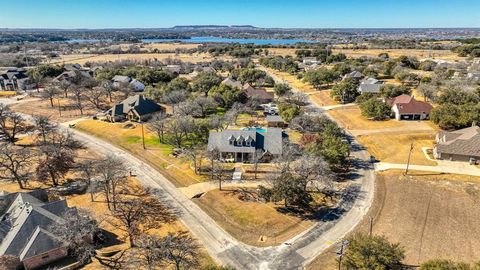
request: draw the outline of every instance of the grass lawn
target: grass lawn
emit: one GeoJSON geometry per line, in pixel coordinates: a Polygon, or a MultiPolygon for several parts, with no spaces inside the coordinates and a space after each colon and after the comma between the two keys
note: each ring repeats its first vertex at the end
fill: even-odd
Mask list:
{"type": "Polygon", "coordinates": [[[379,160],[383,162],[394,163],[406,163],[411,143],[413,142],[414,148],[411,155],[411,164],[420,165],[437,165],[436,161],[431,161],[426,158],[422,150],[422,147],[433,147],[434,139],[434,135],[430,133],[424,134],[379,134],[358,136],[359,143],[365,146],[369,152],[379,160]]]}
{"type": "Polygon", "coordinates": [[[160,144],[157,137],[145,128],[145,138],[146,150],[142,148],[141,126],[135,123],[133,128],[124,128],[127,123],[111,123],[94,120],[84,120],[74,125],[77,129],[105,140],[130,152],[139,158],[152,165],[157,169],[175,185],[181,187],[205,181],[207,178],[203,176],[195,175],[193,171],[190,167],[190,162],[169,156],[173,149],[171,145],[160,144]]]}
{"type": "MultiPolygon", "coordinates": [[[[429,259],[450,259],[458,261],[476,262],[480,256],[480,209],[478,205],[480,198],[480,177],[473,177],[461,175],[420,172],[413,172],[405,177],[400,170],[391,170],[377,173],[375,197],[368,214],[355,229],[354,232],[368,233],[369,227],[369,216],[373,217],[373,234],[378,235],[385,235],[390,241],[400,243],[406,250],[406,264],[417,265],[429,259]]],[[[337,248],[334,247],[317,257],[306,269],[310,270],[333,270],[338,269],[335,252],[337,248]]]]}
{"type": "Polygon", "coordinates": [[[214,190],[207,193],[199,199],[194,199],[194,201],[230,234],[240,241],[251,245],[260,246],[266,246],[275,245],[287,240],[310,227],[314,222],[305,220],[297,216],[280,213],[277,208],[281,206],[273,203],[262,203],[254,201],[244,201],[240,199],[243,193],[236,190],[230,189],[225,191],[214,190]],[[263,241],[260,240],[263,236],[263,241]]]}
{"type": "Polygon", "coordinates": [[[334,118],[345,128],[351,130],[370,130],[388,128],[400,127],[403,125],[402,122],[393,120],[381,121],[373,121],[367,119],[361,115],[361,111],[359,107],[355,105],[341,108],[337,108],[329,111],[327,113],[334,118]]]}

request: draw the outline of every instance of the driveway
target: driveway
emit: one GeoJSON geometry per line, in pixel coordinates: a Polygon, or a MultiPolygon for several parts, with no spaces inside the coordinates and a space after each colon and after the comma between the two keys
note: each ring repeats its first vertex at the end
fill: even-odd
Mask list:
{"type": "MultiPolygon", "coordinates": [[[[480,176],[480,169],[477,167],[464,162],[460,162],[439,160],[434,160],[439,164],[436,166],[412,165],[409,165],[409,170],[422,171],[426,171],[444,173],[458,174],[463,175],[480,176]]],[[[390,163],[379,162],[374,164],[375,171],[383,171],[391,169],[397,169],[406,170],[406,164],[402,164],[390,163]]]]}

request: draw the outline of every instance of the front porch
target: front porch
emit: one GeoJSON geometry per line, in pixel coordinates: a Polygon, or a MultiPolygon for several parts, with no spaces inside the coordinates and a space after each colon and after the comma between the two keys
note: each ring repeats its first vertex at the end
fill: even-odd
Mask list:
{"type": "Polygon", "coordinates": [[[237,152],[221,152],[220,155],[220,159],[225,161],[226,162],[236,162],[247,163],[251,162],[252,154],[253,153],[237,152]]]}

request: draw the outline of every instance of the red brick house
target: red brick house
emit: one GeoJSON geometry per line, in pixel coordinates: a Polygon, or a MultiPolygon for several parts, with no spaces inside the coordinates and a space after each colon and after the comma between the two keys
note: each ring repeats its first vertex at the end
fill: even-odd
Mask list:
{"type": "Polygon", "coordinates": [[[406,95],[405,93],[401,95],[394,98],[386,99],[385,101],[392,109],[392,113],[396,120],[424,120],[429,118],[430,113],[433,108],[431,105],[425,102],[415,100],[413,96],[406,95]]]}
{"type": "Polygon", "coordinates": [[[68,210],[73,209],[68,207],[65,200],[53,201],[49,202],[45,191],[41,190],[26,193],[22,192],[0,195],[0,203],[5,206],[0,211],[0,256],[7,255],[16,256],[19,260],[20,264],[25,270],[35,269],[42,267],[68,256],[68,251],[67,244],[60,241],[50,230],[52,225],[56,223],[64,224],[65,220],[62,217],[68,210]]]}

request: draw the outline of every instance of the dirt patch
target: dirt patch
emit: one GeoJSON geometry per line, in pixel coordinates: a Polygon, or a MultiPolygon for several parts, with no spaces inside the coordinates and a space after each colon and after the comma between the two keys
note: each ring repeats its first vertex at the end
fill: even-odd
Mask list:
{"type": "MultiPolygon", "coordinates": [[[[466,177],[462,175],[434,174],[413,172],[407,177],[403,176],[399,170],[377,173],[375,197],[368,214],[356,228],[355,232],[369,233],[369,217],[373,217],[373,233],[377,235],[385,235],[390,241],[400,243],[406,250],[406,264],[417,265],[428,260],[437,258],[450,259],[458,261],[475,262],[480,256],[480,184],[464,183],[462,179],[478,182],[480,177],[466,177]]],[[[332,270],[337,269],[335,248],[333,247],[315,259],[307,269],[313,270],[322,269],[332,270]]]]}

